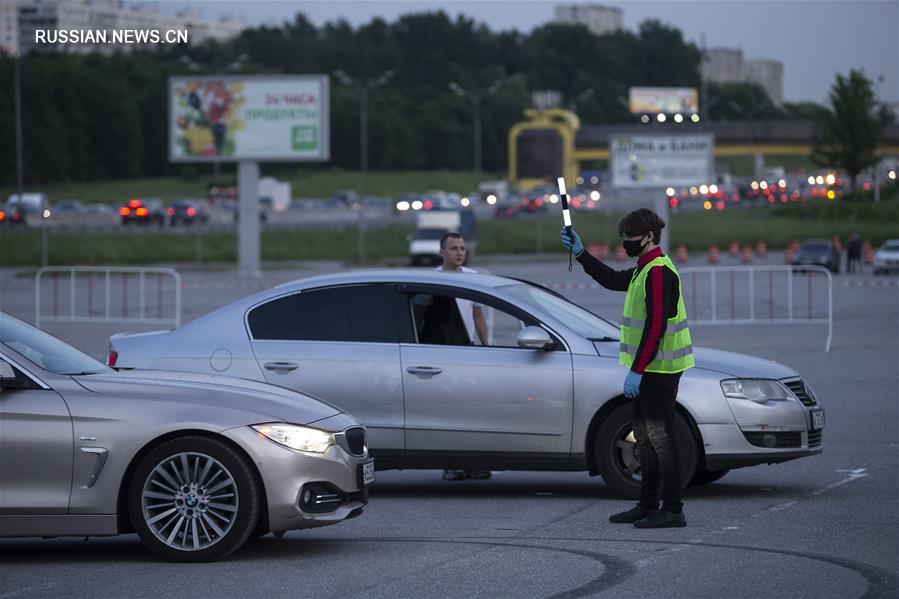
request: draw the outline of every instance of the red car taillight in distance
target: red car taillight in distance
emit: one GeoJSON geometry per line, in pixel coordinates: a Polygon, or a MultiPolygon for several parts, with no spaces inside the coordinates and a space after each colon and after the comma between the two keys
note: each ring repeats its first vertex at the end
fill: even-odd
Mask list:
{"type": "Polygon", "coordinates": [[[115,367],[117,362],[118,357],[118,353],[112,350],[109,350],[107,356],[107,365],[111,367],[115,367]]]}
{"type": "Polygon", "coordinates": [[[0,210],[0,222],[1,224],[4,220],[5,222],[6,214],[4,211],[0,210]]]}
{"type": "Polygon", "coordinates": [[[128,201],[128,207],[131,209],[135,209],[141,206],[141,201],[138,199],[133,199],[128,201]]]}
{"type": "MultiPolygon", "coordinates": [[[[188,207],[186,212],[188,217],[194,217],[196,213],[196,209],[192,207],[188,207]]],[[[169,213],[171,214],[175,211],[171,208],[168,210],[172,211],[169,213]]]]}
{"type": "Polygon", "coordinates": [[[175,214],[175,210],[173,207],[169,207],[167,210],[167,212],[169,216],[173,216],[175,214]]]}
{"type": "Polygon", "coordinates": [[[141,207],[136,208],[135,213],[136,216],[141,217],[146,217],[148,214],[148,209],[145,207],[141,206],[141,207]]]}
{"type": "Polygon", "coordinates": [[[129,216],[131,212],[131,210],[128,206],[124,206],[120,208],[119,212],[121,216],[129,216]]]}

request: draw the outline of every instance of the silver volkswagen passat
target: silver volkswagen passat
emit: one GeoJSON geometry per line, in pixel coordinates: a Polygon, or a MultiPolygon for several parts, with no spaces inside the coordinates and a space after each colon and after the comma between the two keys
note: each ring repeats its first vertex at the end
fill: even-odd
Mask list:
{"type": "MultiPolygon", "coordinates": [[[[630,497],[639,493],[640,468],[631,426],[631,405],[621,393],[626,370],[618,364],[619,328],[538,285],[498,276],[413,270],[381,270],[321,276],[288,283],[232,303],[173,331],[114,335],[109,342],[109,362],[121,368],[155,368],[227,374],[272,383],[318,396],[348,411],[366,426],[378,468],[451,468],[470,469],[583,470],[602,475],[611,490],[630,497]],[[471,310],[474,301],[487,312],[487,341],[476,343],[462,312],[471,310]]],[[[775,362],[739,354],[695,347],[696,367],[687,371],[680,382],[676,431],[681,441],[685,482],[708,483],[723,477],[731,468],[779,462],[821,453],[824,411],[807,384],[796,371],[775,362]]]]}
{"type": "Polygon", "coordinates": [[[363,427],[339,408],[293,391],[243,379],[176,372],[117,372],[54,337],[0,311],[0,536],[97,536],[136,532],[157,555],[177,561],[209,561],[228,555],[254,536],[337,523],[360,514],[368,499],[366,487],[375,477],[363,427]]]}

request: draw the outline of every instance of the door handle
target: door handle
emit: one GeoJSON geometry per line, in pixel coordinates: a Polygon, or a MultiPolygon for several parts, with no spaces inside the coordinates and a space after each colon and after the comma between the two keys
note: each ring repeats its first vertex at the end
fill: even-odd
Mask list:
{"type": "Polygon", "coordinates": [[[283,374],[296,369],[300,366],[296,363],[290,362],[268,362],[264,364],[264,368],[275,372],[279,374],[283,374]]]}
{"type": "Polygon", "coordinates": [[[418,375],[422,375],[431,376],[436,375],[442,373],[442,369],[437,367],[421,366],[415,367],[407,367],[407,372],[411,374],[418,375]]]}

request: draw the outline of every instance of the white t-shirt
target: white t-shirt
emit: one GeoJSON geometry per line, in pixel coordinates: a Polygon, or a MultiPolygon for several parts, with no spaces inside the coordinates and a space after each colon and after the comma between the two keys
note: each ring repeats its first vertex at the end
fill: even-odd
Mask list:
{"type": "MultiPolygon", "coordinates": [[[[470,339],[474,344],[480,344],[480,340],[477,335],[473,315],[473,309],[482,307],[481,305],[462,298],[456,298],[456,303],[470,339]]],[[[460,265],[461,273],[476,273],[476,270],[460,265]]],[[[443,272],[454,273],[460,271],[448,271],[444,270],[442,264],[434,269],[443,272]]]]}

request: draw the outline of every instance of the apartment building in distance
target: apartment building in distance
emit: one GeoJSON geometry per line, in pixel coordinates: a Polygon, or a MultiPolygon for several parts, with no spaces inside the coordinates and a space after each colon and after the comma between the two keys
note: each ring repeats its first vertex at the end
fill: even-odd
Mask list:
{"type": "Polygon", "coordinates": [[[781,106],[783,102],[783,82],[784,68],[782,62],[766,59],[745,59],[741,49],[719,47],[706,50],[702,65],[702,76],[704,80],[718,83],[754,83],[763,88],[776,106],[781,106]]]}
{"type": "Polygon", "coordinates": [[[599,4],[564,4],[555,6],[555,12],[554,23],[583,24],[593,33],[599,35],[614,33],[620,31],[623,26],[623,12],[620,8],[606,6],[599,4]]]}

